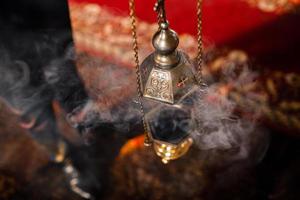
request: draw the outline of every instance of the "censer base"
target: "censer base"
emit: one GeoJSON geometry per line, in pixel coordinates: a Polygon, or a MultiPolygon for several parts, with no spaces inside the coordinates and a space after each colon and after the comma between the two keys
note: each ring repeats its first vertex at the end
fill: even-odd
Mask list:
{"type": "Polygon", "coordinates": [[[156,154],[160,157],[161,157],[161,161],[165,164],[168,164],[169,162],[169,161],[177,159],[181,157],[188,152],[189,149],[193,143],[193,142],[192,138],[187,138],[180,143],[181,144],[176,145],[160,141],[154,141],[153,144],[154,149],[156,154]]]}

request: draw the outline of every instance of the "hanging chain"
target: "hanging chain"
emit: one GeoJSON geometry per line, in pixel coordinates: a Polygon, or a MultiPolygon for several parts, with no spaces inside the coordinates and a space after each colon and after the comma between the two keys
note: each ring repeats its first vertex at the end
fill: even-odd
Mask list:
{"type": "Polygon", "coordinates": [[[141,88],[140,69],[139,58],[138,49],[137,34],[136,27],[135,0],[129,0],[130,17],[131,23],[132,39],[134,40],[132,41],[134,56],[135,67],[136,77],[137,86],[138,100],[140,105],[140,109],[142,116],[142,120],[143,126],[145,133],[145,139],[144,143],[146,147],[147,146],[151,145],[150,136],[149,138],[148,128],[145,119],[145,115],[144,108],[142,100],[142,96],[143,96],[141,88]]]}
{"type": "Polygon", "coordinates": [[[196,60],[197,58],[197,65],[198,67],[197,74],[198,83],[201,87],[203,84],[203,75],[202,71],[203,61],[203,50],[202,33],[202,1],[204,0],[197,0],[197,55],[196,60]]]}
{"type": "Polygon", "coordinates": [[[154,6],[154,11],[157,12],[158,25],[159,24],[163,22],[166,23],[167,21],[166,16],[165,1],[166,0],[157,0],[157,1],[154,6]]]}
{"type": "MultiPolygon", "coordinates": [[[[129,5],[131,25],[131,28],[133,43],[132,42],[133,47],[135,67],[136,74],[137,90],[139,103],[142,116],[142,120],[145,133],[145,145],[147,146],[151,145],[151,140],[150,140],[148,128],[145,119],[145,115],[144,108],[142,100],[143,94],[141,88],[140,66],[139,62],[138,45],[137,38],[136,23],[135,0],[129,0],[129,5]]],[[[197,73],[196,77],[199,85],[202,86],[203,82],[202,66],[203,64],[203,58],[202,27],[202,0],[197,0],[197,69],[197,73]]],[[[158,0],[153,9],[158,13],[158,23],[167,22],[166,18],[165,5],[165,0],[158,0]]]]}

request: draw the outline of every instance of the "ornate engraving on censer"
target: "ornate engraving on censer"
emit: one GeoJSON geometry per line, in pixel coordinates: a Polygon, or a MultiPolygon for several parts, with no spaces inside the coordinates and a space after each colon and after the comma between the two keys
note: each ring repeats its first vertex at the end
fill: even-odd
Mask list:
{"type": "Polygon", "coordinates": [[[143,96],[158,100],[170,103],[173,103],[172,83],[171,79],[170,74],[169,72],[155,69],[152,69],[148,80],[146,84],[145,91],[145,95],[143,96]]]}

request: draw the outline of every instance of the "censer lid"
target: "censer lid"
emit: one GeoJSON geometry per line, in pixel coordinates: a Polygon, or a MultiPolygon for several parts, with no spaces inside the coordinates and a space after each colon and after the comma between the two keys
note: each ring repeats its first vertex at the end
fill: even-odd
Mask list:
{"type": "Polygon", "coordinates": [[[177,48],[179,44],[179,40],[178,36],[176,32],[169,28],[169,24],[167,22],[164,22],[160,23],[160,28],[154,35],[152,41],[152,43],[156,51],[155,52],[154,60],[159,67],[165,68],[169,68],[174,66],[179,63],[180,57],[177,52],[177,48]]]}

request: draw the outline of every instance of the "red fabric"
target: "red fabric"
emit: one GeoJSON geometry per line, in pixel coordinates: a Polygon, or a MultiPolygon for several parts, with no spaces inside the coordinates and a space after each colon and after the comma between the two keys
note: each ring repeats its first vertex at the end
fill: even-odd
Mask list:
{"type": "MultiPolygon", "coordinates": [[[[209,0],[204,1],[203,10],[203,33],[208,43],[221,44],[239,35],[247,32],[258,26],[276,19],[277,15],[272,13],[264,13],[255,8],[250,7],[248,4],[242,1],[234,0],[209,0]]],[[[196,0],[167,0],[166,3],[168,20],[169,20],[171,27],[180,33],[185,33],[196,34],[196,0]]],[[[156,16],[153,10],[153,6],[156,0],[136,0],[136,6],[137,16],[141,19],[150,22],[156,22],[156,16]]],[[[89,2],[96,3],[110,7],[121,14],[128,14],[128,0],[70,0],[77,2],[89,2]]]]}
{"type": "MultiPolygon", "coordinates": [[[[225,46],[232,48],[238,48],[244,50],[252,56],[256,57],[256,60],[264,65],[275,66],[293,71],[299,71],[300,59],[299,60],[300,44],[300,14],[289,14],[279,15],[275,13],[269,13],[263,12],[258,9],[251,6],[241,0],[204,0],[203,9],[203,34],[206,45],[225,46]]],[[[196,35],[196,0],[166,0],[167,14],[171,27],[179,33],[188,33],[196,35]]],[[[156,16],[153,10],[154,0],[136,0],[136,4],[137,16],[141,19],[150,22],[156,22],[156,16]]],[[[76,2],[88,2],[97,3],[111,8],[121,15],[128,15],[128,0],[68,0],[76,2]]]]}

